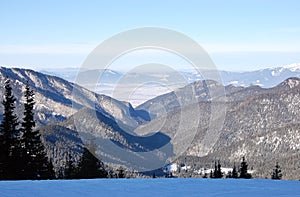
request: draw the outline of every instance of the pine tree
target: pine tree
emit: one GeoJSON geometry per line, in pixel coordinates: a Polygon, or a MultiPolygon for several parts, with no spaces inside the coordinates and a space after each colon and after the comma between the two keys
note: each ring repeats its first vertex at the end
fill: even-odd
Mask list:
{"type": "Polygon", "coordinates": [[[215,163],[215,168],[213,176],[213,178],[219,178],[217,177],[218,175],[218,166],[216,160],[215,163]]]}
{"type": "Polygon", "coordinates": [[[248,165],[246,161],[245,162],[245,158],[243,155],[240,169],[240,177],[238,178],[245,178],[247,179],[252,178],[251,174],[248,173],[248,165]]]}
{"type": "Polygon", "coordinates": [[[210,174],[210,178],[214,178],[213,171],[211,169],[210,174]]]}
{"type": "Polygon", "coordinates": [[[218,163],[215,161],[215,168],[213,172],[213,177],[211,178],[222,178],[223,176],[223,174],[221,170],[221,165],[219,160],[218,163]]]}
{"type": "Polygon", "coordinates": [[[156,178],[156,176],[155,171],[152,175],[152,178],[156,178]]]}
{"type": "Polygon", "coordinates": [[[218,163],[216,166],[215,178],[222,178],[223,176],[223,174],[221,170],[221,165],[219,160],[218,163]]]}
{"type": "Polygon", "coordinates": [[[238,173],[236,169],[235,162],[233,167],[232,174],[232,178],[238,178],[238,173]]]}
{"type": "Polygon", "coordinates": [[[34,99],[34,95],[33,91],[29,87],[28,82],[27,82],[24,95],[25,99],[24,108],[24,115],[21,130],[23,134],[22,139],[23,148],[25,151],[24,161],[25,165],[25,170],[24,179],[51,179],[55,177],[52,163],[48,161],[43,143],[42,143],[40,134],[38,130],[34,130],[35,125],[34,114],[33,110],[35,104],[34,99]]]}
{"type": "Polygon", "coordinates": [[[217,178],[222,178],[223,177],[223,173],[222,173],[220,161],[218,161],[217,175],[217,178]]]}
{"type": "Polygon", "coordinates": [[[282,174],[280,166],[279,167],[278,162],[276,162],[275,170],[274,168],[273,170],[272,177],[271,178],[275,180],[280,180],[282,178],[282,174]]]}
{"type": "Polygon", "coordinates": [[[18,129],[19,122],[18,121],[18,117],[14,114],[16,100],[12,93],[12,89],[10,85],[10,80],[8,79],[5,83],[5,88],[4,99],[2,102],[4,109],[3,117],[2,122],[0,126],[0,130],[1,136],[0,143],[0,167],[1,179],[19,179],[23,172],[22,159],[22,149],[20,141],[20,133],[18,129]]]}
{"type": "Polygon", "coordinates": [[[73,179],[78,177],[79,175],[78,176],[78,171],[74,163],[71,151],[69,151],[67,155],[66,160],[64,174],[64,178],[67,179],[73,179]]]}
{"type": "Polygon", "coordinates": [[[83,153],[78,165],[79,172],[78,174],[79,178],[87,179],[92,178],[107,178],[108,174],[104,167],[104,164],[97,158],[85,147],[84,148],[83,153]]]}

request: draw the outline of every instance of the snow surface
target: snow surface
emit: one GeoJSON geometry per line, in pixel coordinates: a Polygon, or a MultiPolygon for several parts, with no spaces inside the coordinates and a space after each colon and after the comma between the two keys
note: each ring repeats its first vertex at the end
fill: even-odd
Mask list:
{"type": "Polygon", "coordinates": [[[280,181],[256,179],[247,180],[237,179],[162,179],[159,178],[155,179],[105,179],[83,180],[72,180],[34,181],[0,181],[0,197],[20,196],[24,197],[29,196],[54,197],[61,196],[73,196],[71,197],[84,196],[88,197],[97,196],[173,196],[242,196],[300,196],[300,181],[280,181]]]}

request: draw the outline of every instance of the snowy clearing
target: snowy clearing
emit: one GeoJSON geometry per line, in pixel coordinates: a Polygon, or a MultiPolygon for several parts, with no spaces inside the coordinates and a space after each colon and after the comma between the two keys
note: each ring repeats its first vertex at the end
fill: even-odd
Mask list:
{"type": "Polygon", "coordinates": [[[284,181],[262,180],[257,179],[247,180],[221,179],[162,179],[156,178],[158,179],[105,179],[83,180],[65,180],[61,181],[57,180],[49,181],[0,181],[0,197],[21,196],[23,197],[28,196],[44,196],[49,197],[56,196],[73,196],[71,197],[81,196],[156,196],[231,196],[300,196],[300,181],[284,181]]]}

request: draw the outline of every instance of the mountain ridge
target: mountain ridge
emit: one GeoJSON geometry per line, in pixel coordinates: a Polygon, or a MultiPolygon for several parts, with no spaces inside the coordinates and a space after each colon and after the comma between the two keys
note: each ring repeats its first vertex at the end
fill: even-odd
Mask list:
{"type": "MultiPolygon", "coordinates": [[[[139,71],[119,72],[110,69],[100,70],[80,71],[82,75],[86,76],[89,72],[90,75],[99,77],[99,82],[91,86],[85,87],[95,92],[113,97],[116,86],[125,92],[130,91],[136,91],[135,88],[140,87],[140,84],[145,81],[155,81],[164,85],[165,80],[173,81],[179,74],[186,84],[201,80],[210,80],[214,78],[209,78],[209,76],[215,76],[216,71],[206,70],[201,70],[201,73],[194,71],[196,70],[185,69],[168,72],[160,72],[158,67],[157,73],[144,71],[144,72],[139,71]],[[122,86],[125,79],[126,85],[122,86]],[[207,75],[206,79],[202,77],[207,75]]],[[[292,77],[300,77],[300,63],[295,63],[293,64],[285,65],[276,67],[272,67],[264,69],[249,71],[238,72],[236,71],[225,71],[221,70],[217,71],[222,81],[223,85],[227,86],[228,85],[247,87],[254,85],[258,85],[264,88],[270,88],[275,86],[287,78],[292,77]]],[[[163,87],[152,86],[148,88],[138,89],[137,94],[133,97],[128,98],[118,97],[118,100],[125,100],[132,103],[131,104],[135,107],[150,99],[162,94],[170,92],[170,90],[163,87]]],[[[51,72],[50,73],[65,78],[69,81],[76,82],[76,76],[79,72],[79,68],[71,70],[68,72],[63,69],[51,72]]],[[[184,86],[184,84],[175,84],[169,89],[174,90],[180,87],[184,86]]],[[[180,82],[175,80],[174,83],[178,83],[180,82]]],[[[49,72],[43,71],[48,74],[49,72]]]]}
{"type": "Polygon", "coordinates": [[[100,144],[98,153],[112,165],[132,165],[141,170],[150,168],[150,166],[143,168],[144,164],[150,162],[149,158],[155,158],[157,162],[155,166],[163,166],[171,161],[186,162],[184,158],[190,158],[191,164],[198,166],[205,166],[216,158],[226,161],[229,166],[246,154],[251,163],[251,167],[257,170],[255,176],[260,177],[268,176],[263,172],[263,168],[271,168],[271,162],[278,159],[283,169],[289,169],[283,173],[287,179],[298,179],[299,169],[295,166],[300,166],[299,159],[300,158],[298,145],[300,116],[300,79],[293,77],[286,79],[274,87],[265,89],[258,86],[242,87],[231,85],[226,86],[210,80],[195,82],[166,95],[162,95],[151,101],[161,107],[153,108],[141,107],[133,108],[129,102],[122,102],[104,95],[99,95],[64,80],[39,73],[29,70],[0,68],[0,82],[3,83],[9,76],[15,89],[14,93],[19,100],[18,106],[22,101],[22,88],[25,82],[30,79],[31,88],[35,91],[37,106],[36,111],[38,116],[51,119],[44,122],[48,125],[39,124],[48,155],[52,158],[57,171],[63,164],[67,151],[72,150],[76,158],[84,145],[93,144],[86,139],[94,139],[100,144]],[[220,121],[219,117],[212,116],[212,108],[226,110],[223,127],[213,135],[208,132],[213,131],[211,126],[220,121]],[[225,97],[212,97],[209,90],[224,90],[225,97]],[[125,151],[117,152],[117,149],[133,151],[138,155],[134,159],[126,157],[125,151]],[[118,149],[109,148],[101,144],[105,140],[113,141],[118,149]],[[54,119],[51,114],[70,114],[61,119],[54,119]],[[140,160],[141,155],[150,151],[151,155],[144,160],[140,160]],[[73,87],[80,93],[78,97],[72,97],[73,87]],[[184,144],[189,137],[193,139],[187,148],[184,144]],[[79,105],[78,110],[72,111],[74,101],[79,105]],[[141,113],[150,114],[151,119],[146,119],[141,113]],[[198,120],[198,125],[193,125],[195,120],[198,120]],[[46,106],[50,109],[39,110],[46,106]],[[136,165],[134,161],[141,161],[136,165]],[[283,163],[286,159],[289,163],[283,163]]]}
{"type": "MultiPolygon", "coordinates": [[[[105,113],[115,118],[121,124],[123,123],[134,128],[144,121],[142,117],[140,117],[128,103],[119,101],[108,96],[97,94],[75,84],[55,76],[44,75],[44,74],[28,69],[10,68],[0,67],[0,83],[4,84],[5,79],[9,78],[13,87],[13,92],[18,102],[16,103],[18,109],[17,114],[22,118],[22,107],[21,103],[23,99],[22,93],[27,82],[32,90],[35,92],[35,98],[36,104],[35,106],[36,118],[38,125],[53,123],[57,123],[65,120],[79,109],[82,107],[88,107],[93,108],[103,113],[105,113]]],[[[0,94],[4,92],[3,87],[0,87],[0,94]]],[[[0,110],[3,108],[0,105],[0,110]]]]}

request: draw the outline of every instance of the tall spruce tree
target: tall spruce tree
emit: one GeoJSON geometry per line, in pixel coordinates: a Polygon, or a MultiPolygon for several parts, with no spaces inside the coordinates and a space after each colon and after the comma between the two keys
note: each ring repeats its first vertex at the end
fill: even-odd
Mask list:
{"type": "Polygon", "coordinates": [[[276,162],[275,170],[274,168],[272,174],[271,178],[275,180],[280,180],[282,178],[282,174],[280,166],[279,167],[278,162],[276,162]]]}
{"type": "Polygon", "coordinates": [[[223,174],[221,170],[221,165],[219,160],[217,166],[216,170],[217,170],[215,174],[215,178],[222,178],[223,176],[223,174]]]}
{"type": "Polygon", "coordinates": [[[214,178],[214,175],[212,169],[210,172],[210,176],[208,177],[213,178],[214,178]]]}
{"type": "Polygon", "coordinates": [[[24,115],[21,130],[23,134],[22,139],[22,144],[25,151],[24,161],[25,165],[24,179],[51,179],[55,177],[54,172],[52,162],[51,164],[46,155],[44,146],[41,140],[41,136],[38,130],[34,130],[35,126],[34,113],[33,109],[35,104],[33,91],[30,88],[27,81],[24,94],[25,99],[24,108],[24,115]]]}
{"type": "Polygon", "coordinates": [[[215,161],[214,165],[213,178],[217,178],[217,172],[218,174],[217,170],[218,172],[217,162],[215,161]]]}
{"type": "Polygon", "coordinates": [[[4,109],[3,118],[0,127],[1,138],[0,147],[1,154],[0,159],[0,167],[1,179],[20,179],[24,169],[22,165],[22,149],[21,144],[20,133],[18,129],[19,124],[17,115],[14,113],[16,100],[12,93],[12,89],[8,78],[5,83],[5,89],[4,98],[2,102],[4,109]]]}
{"type": "Polygon", "coordinates": [[[248,165],[246,161],[245,162],[245,158],[243,155],[240,169],[240,177],[238,178],[244,178],[248,179],[252,178],[251,174],[248,173],[248,165]]]}
{"type": "Polygon", "coordinates": [[[79,178],[87,179],[90,178],[107,178],[108,174],[104,167],[104,164],[97,158],[96,158],[85,146],[78,166],[79,170],[78,177],[79,175],[79,178]]]}
{"type": "Polygon", "coordinates": [[[218,163],[215,161],[215,168],[213,172],[213,177],[211,178],[222,178],[223,176],[223,174],[221,170],[221,165],[219,160],[218,163]]]}
{"type": "Polygon", "coordinates": [[[222,170],[221,167],[220,161],[218,161],[217,175],[217,178],[222,178],[223,176],[222,170]]]}
{"type": "Polygon", "coordinates": [[[238,178],[238,174],[235,164],[235,162],[233,167],[232,174],[232,178],[238,178]]]}

